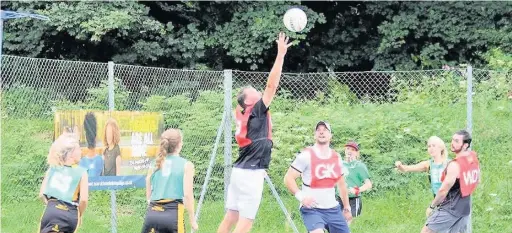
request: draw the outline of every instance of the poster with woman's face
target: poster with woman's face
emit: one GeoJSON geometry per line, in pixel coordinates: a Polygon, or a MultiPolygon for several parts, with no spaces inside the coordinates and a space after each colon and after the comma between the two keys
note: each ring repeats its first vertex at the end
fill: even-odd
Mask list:
{"type": "Polygon", "coordinates": [[[158,152],[160,142],[159,138],[164,129],[164,122],[162,113],[148,112],[108,111],[67,110],[55,112],[54,130],[56,138],[63,133],[68,132],[72,132],[76,134],[79,139],[82,152],[82,158],[79,165],[88,169],[89,177],[106,176],[142,176],[146,175],[148,169],[158,152]]]}

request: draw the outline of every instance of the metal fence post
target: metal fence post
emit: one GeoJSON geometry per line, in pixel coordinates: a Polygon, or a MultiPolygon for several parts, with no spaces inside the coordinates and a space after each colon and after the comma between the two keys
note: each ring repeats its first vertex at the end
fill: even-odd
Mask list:
{"type": "Polygon", "coordinates": [[[466,74],[467,76],[467,127],[466,127],[469,133],[472,134],[473,123],[472,120],[472,105],[473,85],[473,70],[471,65],[468,65],[466,74]]]}
{"type": "MultiPolygon", "coordinates": [[[[473,124],[472,117],[473,110],[472,106],[473,100],[472,102],[473,90],[473,70],[471,65],[469,65],[468,64],[466,73],[467,79],[467,123],[466,130],[472,135],[473,124]]],[[[467,231],[468,233],[472,233],[472,208],[471,208],[469,216],[468,226],[467,227],[467,231]]],[[[469,150],[471,150],[471,144],[470,146],[469,150]]],[[[471,205],[472,207],[472,202],[471,205]]]]}
{"type": "MultiPolygon", "coordinates": [[[[115,90],[114,83],[114,62],[110,61],[108,63],[108,107],[109,111],[114,111],[115,107],[114,96],[115,92],[113,91],[115,90]]],[[[117,233],[117,223],[116,198],[116,194],[115,190],[110,190],[111,202],[111,233],[117,233]]]]}
{"type": "Polygon", "coordinates": [[[232,122],[231,118],[232,114],[231,115],[232,101],[232,85],[233,87],[232,78],[232,70],[224,70],[224,110],[225,114],[224,135],[224,200],[227,200],[227,192],[230,179],[232,159],[232,122]]]}
{"type": "Polygon", "coordinates": [[[299,232],[292,218],[281,199],[270,178],[268,175],[265,175],[265,179],[271,190],[271,191],[283,212],[287,221],[288,221],[294,232],[295,233],[299,233],[299,232]]]}
{"type": "MultiPolygon", "coordinates": [[[[224,125],[225,125],[226,121],[226,114],[224,111],[223,116],[223,117],[219,126],[216,137],[215,142],[210,159],[209,164],[204,182],[202,188],[197,206],[196,208],[195,219],[197,222],[199,219],[200,213],[204,199],[204,198],[206,194],[209,182],[215,162],[217,154],[217,151],[224,125]]],[[[194,232],[191,228],[191,233],[195,233],[194,232]]]]}

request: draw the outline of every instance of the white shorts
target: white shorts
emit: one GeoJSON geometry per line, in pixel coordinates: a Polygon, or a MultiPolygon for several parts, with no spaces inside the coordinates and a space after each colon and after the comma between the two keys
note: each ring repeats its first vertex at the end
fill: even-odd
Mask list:
{"type": "Polygon", "coordinates": [[[262,196],[264,185],[264,178],[266,174],[265,170],[261,169],[256,170],[233,168],[232,171],[228,188],[226,207],[229,210],[238,211],[240,216],[249,219],[254,220],[258,211],[262,196]]]}

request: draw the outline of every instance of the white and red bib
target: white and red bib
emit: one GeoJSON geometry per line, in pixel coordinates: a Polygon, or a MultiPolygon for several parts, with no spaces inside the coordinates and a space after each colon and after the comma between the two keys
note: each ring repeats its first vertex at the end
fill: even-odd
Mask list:
{"type": "Polygon", "coordinates": [[[310,154],[311,174],[311,181],[310,188],[333,188],[341,177],[343,173],[340,159],[337,153],[333,150],[331,150],[331,156],[327,159],[319,158],[312,147],[305,148],[310,154]]]}

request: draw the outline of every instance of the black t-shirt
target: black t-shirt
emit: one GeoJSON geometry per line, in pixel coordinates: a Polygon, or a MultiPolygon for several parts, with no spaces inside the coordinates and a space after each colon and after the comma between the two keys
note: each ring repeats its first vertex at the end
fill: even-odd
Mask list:
{"type": "Polygon", "coordinates": [[[247,124],[247,138],[251,139],[252,143],[239,149],[239,158],[235,161],[234,166],[238,168],[249,169],[268,169],[271,157],[272,140],[268,139],[270,122],[267,113],[269,109],[265,105],[261,98],[254,106],[250,114],[247,124]]]}
{"type": "Polygon", "coordinates": [[[461,193],[460,182],[460,178],[457,178],[454,184],[450,189],[445,199],[441,204],[441,207],[453,215],[457,217],[461,217],[470,215],[471,209],[471,196],[462,197],[461,193]]]}

